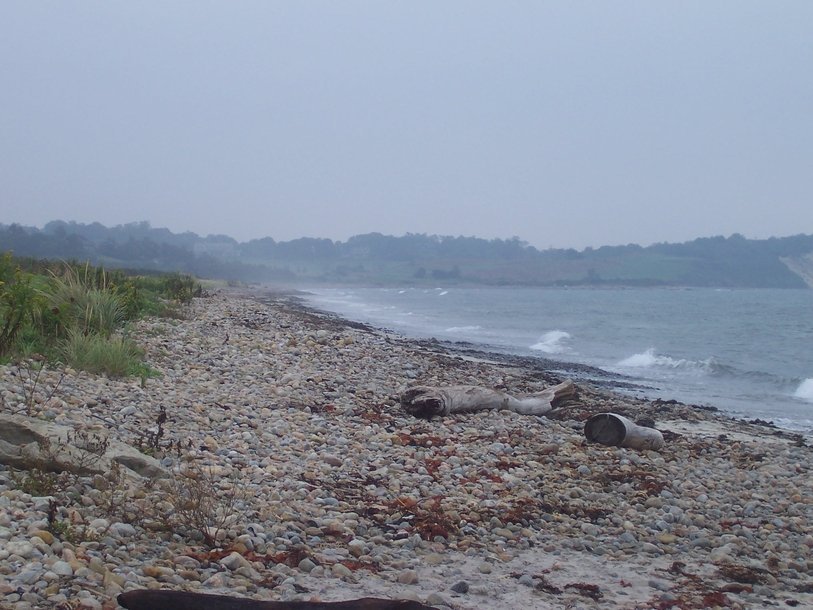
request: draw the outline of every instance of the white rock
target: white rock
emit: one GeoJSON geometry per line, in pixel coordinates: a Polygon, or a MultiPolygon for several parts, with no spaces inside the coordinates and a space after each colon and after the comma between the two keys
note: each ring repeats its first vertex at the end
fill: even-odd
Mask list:
{"type": "Polygon", "coordinates": [[[73,569],[69,563],[65,561],[56,561],[51,567],[51,571],[58,575],[64,577],[69,577],[73,576],[73,569]]]}
{"type": "Polygon", "coordinates": [[[234,571],[242,567],[251,567],[250,563],[241,555],[237,552],[233,552],[220,560],[219,563],[223,566],[232,571],[234,571]]]}

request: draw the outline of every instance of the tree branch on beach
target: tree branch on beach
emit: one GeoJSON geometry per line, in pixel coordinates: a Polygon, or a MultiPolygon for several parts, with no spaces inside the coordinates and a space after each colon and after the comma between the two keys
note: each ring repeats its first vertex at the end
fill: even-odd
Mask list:
{"type": "Polygon", "coordinates": [[[308,601],[263,601],[246,598],[195,593],[179,591],[135,590],[120,594],[117,599],[120,605],[131,610],[286,610],[427,610],[432,607],[413,600],[393,600],[369,597],[353,600],[334,602],[308,601]]]}

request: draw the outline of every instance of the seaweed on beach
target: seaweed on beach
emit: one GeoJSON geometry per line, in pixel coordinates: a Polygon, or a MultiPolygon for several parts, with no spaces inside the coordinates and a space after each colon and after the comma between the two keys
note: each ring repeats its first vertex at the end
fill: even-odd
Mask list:
{"type": "Polygon", "coordinates": [[[758,568],[737,564],[730,563],[721,565],[718,570],[722,577],[739,583],[752,584],[758,584],[766,582],[765,578],[766,570],[758,568]]]}
{"type": "Polygon", "coordinates": [[[597,585],[586,583],[570,583],[565,585],[565,589],[575,589],[579,594],[597,601],[603,597],[603,593],[597,585]]]}

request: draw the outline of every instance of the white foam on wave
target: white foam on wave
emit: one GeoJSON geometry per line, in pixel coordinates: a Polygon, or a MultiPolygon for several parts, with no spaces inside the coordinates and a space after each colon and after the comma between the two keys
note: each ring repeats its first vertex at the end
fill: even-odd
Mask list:
{"type": "Polygon", "coordinates": [[[471,326],[457,326],[446,328],[444,332],[455,333],[459,333],[466,332],[477,331],[481,330],[481,326],[477,325],[473,325],[471,326]]]}
{"type": "Polygon", "coordinates": [[[810,402],[813,402],[813,378],[806,379],[799,385],[794,394],[794,397],[803,400],[810,402]]]}
{"type": "Polygon", "coordinates": [[[442,296],[448,294],[448,291],[446,290],[442,290],[438,295],[438,296],[442,296]]]}
{"type": "Polygon", "coordinates": [[[546,333],[540,337],[539,341],[535,344],[530,346],[530,349],[550,354],[566,352],[569,348],[563,343],[572,337],[565,331],[558,330],[554,330],[546,333]]]}
{"type": "Polygon", "coordinates": [[[679,369],[687,369],[702,372],[709,372],[713,369],[714,363],[711,358],[703,361],[696,361],[685,359],[678,359],[663,355],[657,354],[655,348],[650,348],[643,352],[635,354],[618,362],[618,366],[629,368],[656,368],[679,369]]]}

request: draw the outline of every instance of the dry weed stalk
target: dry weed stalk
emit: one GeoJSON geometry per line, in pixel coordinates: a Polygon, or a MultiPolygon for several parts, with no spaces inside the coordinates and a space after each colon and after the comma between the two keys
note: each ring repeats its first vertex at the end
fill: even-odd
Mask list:
{"type": "Polygon", "coordinates": [[[183,529],[195,531],[201,535],[205,544],[211,548],[220,547],[228,527],[245,518],[246,509],[245,505],[246,493],[235,484],[224,490],[218,484],[218,478],[210,467],[204,467],[191,461],[172,477],[168,483],[163,499],[170,505],[172,510],[164,518],[165,525],[172,531],[183,529]]]}
{"type": "MultiPolygon", "coordinates": [[[[10,374],[18,379],[24,407],[21,411],[28,416],[32,415],[36,404],[46,404],[55,396],[65,376],[64,370],[60,372],[60,376],[50,389],[45,388],[40,380],[43,373],[47,368],[47,362],[42,358],[35,358],[18,361],[15,367],[10,370],[10,374]]],[[[5,405],[5,399],[1,404],[5,405]]]]}

